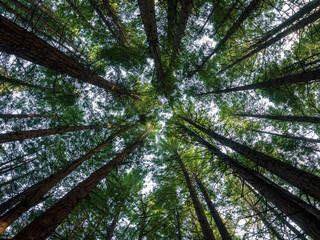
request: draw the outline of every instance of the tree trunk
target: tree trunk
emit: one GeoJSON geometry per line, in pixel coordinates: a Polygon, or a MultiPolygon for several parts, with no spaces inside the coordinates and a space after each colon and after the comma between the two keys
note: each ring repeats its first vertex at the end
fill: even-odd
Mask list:
{"type": "Polygon", "coordinates": [[[12,166],[8,166],[0,169],[0,175],[2,175],[6,173],[22,166],[25,165],[30,162],[34,161],[36,158],[37,157],[32,157],[34,158],[28,159],[28,160],[18,164],[12,166]]]}
{"type": "Polygon", "coordinates": [[[319,200],[320,200],[320,177],[317,176],[297,168],[270,156],[264,154],[248,147],[244,145],[237,143],[230,139],[228,139],[210,130],[196,124],[189,120],[185,119],[185,120],[201,131],[207,134],[224,145],[229,147],[258,165],[264,168],[301,190],[301,192],[305,193],[319,200]]]}
{"type": "Polygon", "coordinates": [[[284,134],[280,134],[268,132],[257,130],[252,130],[252,131],[260,133],[268,134],[270,135],[277,136],[290,139],[297,140],[305,141],[307,142],[320,143],[320,139],[314,139],[302,137],[290,135],[284,134]]]}
{"type": "MultiPolygon", "coordinates": [[[[38,183],[32,186],[17,196],[22,195],[23,199],[16,205],[0,217],[0,234],[6,230],[6,228],[38,201],[47,193],[58,183],[72,172],[79,166],[112,141],[115,137],[133,127],[135,125],[131,125],[122,129],[109,137],[103,142],[93,149],[70,164],[66,166],[58,172],[50,176],[38,183]]],[[[9,201],[11,205],[14,201],[10,199],[9,201]]]]}
{"type": "Polygon", "coordinates": [[[196,190],[195,189],[192,183],[192,181],[184,164],[178,153],[176,153],[176,157],[179,164],[185,177],[187,186],[190,193],[191,198],[201,227],[204,238],[204,239],[209,240],[214,240],[215,238],[206,216],[203,209],[201,204],[197,196],[196,190]]]}
{"type": "Polygon", "coordinates": [[[2,16],[0,16],[0,50],[9,54],[13,54],[17,56],[45,67],[52,69],[83,81],[105,89],[113,91],[121,95],[127,95],[135,99],[139,99],[139,96],[119,86],[112,83],[97,75],[90,70],[86,68],[76,61],[62,52],[56,49],[49,44],[38,37],[15,24],[2,16]]]}
{"type": "Polygon", "coordinates": [[[177,238],[178,240],[182,240],[181,224],[181,218],[179,213],[179,209],[176,209],[176,213],[177,227],[177,238]]]}
{"type": "Polygon", "coordinates": [[[320,10],[318,10],[311,15],[299,21],[299,22],[288,28],[286,30],[267,41],[256,47],[256,48],[239,59],[238,59],[219,72],[218,71],[218,75],[222,73],[231,68],[237,64],[250,57],[257,53],[273,44],[292,33],[296,32],[297,31],[302,28],[303,28],[319,19],[320,17],[320,10]]]}
{"type": "Polygon", "coordinates": [[[256,89],[262,89],[266,88],[279,87],[283,85],[289,84],[300,83],[307,83],[313,81],[319,81],[320,79],[320,70],[313,70],[315,71],[310,71],[297,74],[283,77],[266,81],[246,85],[238,87],[224,89],[211,91],[209,92],[201,93],[198,95],[205,95],[212,94],[225,93],[241,91],[256,89]]]}
{"type": "Polygon", "coordinates": [[[155,63],[157,75],[158,80],[159,80],[162,85],[164,84],[165,77],[162,65],[161,58],[160,50],[159,46],[157,28],[155,15],[155,11],[154,0],[138,0],[139,7],[142,20],[147,38],[152,57],[153,57],[155,63]]]}
{"type": "Polygon", "coordinates": [[[30,239],[35,240],[45,239],[52,234],[52,233],[71,212],[81,201],[82,199],[86,198],[89,194],[99,183],[103,179],[126,157],[137,148],[150,130],[149,127],[146,132],[140,136],[138,140],[128,147],[109,162],[102,167],[97,170],[93,173],[85,180],[69,192],[61,199],[55,204],[41,215],[34,220],[17,234],[13,239],[17,240],[21,239],[26,240],[30,239]]]}
{"type": "Polygon", "coordinates": [[[13,178],[10,180],[4,182],[0,184],[0,188],[1,188],[9,184],[11,184],[20,179],[32,174],[32,173],[36,171],[34,170],[29,172],[28,172],[17,177],[13,178]]]}
{"type": "Polygon", "coordinates": [[[236,114],[233,116],[247,117],[251,117],[264,119],[277,120],[282,121],[297,122],[316,123],[320,123],[320,118],[316,117],[297,116],[288,116],[270,115],[266,115],[252,114],[238,113],[240,114],[236,114]]]}
{"type": "Polygon", "coordinates": [[[48,118],[49,116],[49,114],[0,114],[0,118],[6,119],[19,118],[17,119],[30,118],[38,118],[36,117],[43,118],[48,118]]]}
{"type": "Polygon", "coordinates": [[[223,48],[225,44],[230,38],[238,29],[241,25],[250,15],[256,8],[260,3],[263,0],[252,0],[248,6],[242,13],[240,16],[228,31],[221,41],[219,42],[213,50],[208,56],[204,58],[200,65],[198,65],[194,72],[195,73],[202,69],[206,62],[216,53],[221,49],[223,48]]]}
{"type": "Polygon", "coordinates": [[[69,132],[79,131],[91,129],[95,129],[110,128],[110,125],[106,125],[102,126],[78,126],[64,127],[60,127],[48,129],[33,130],[25,131],[12,132],[4,134],[0,134],[0,143],[12,142],[13,141],[18,141],[40,137],[53,135],[57,134],[61,134],[69,132]]]}
{"type": "Polygon", "coordinates": [[[283,189],[273,182],[256,172],[243,165],[227,155],[218,150],[218,149],[202,138],[184,126],[182,124],[181,126],[187,133],[196,138],[197,141],[208,148],[211,152],[224,162],[236,173],[242,178],[255,188],[258,192],[282,211],[294,222],[302,229],[311,237],[315,239],[320,239],[320,212],[319,210],[303,201],[284,189],[283,189]]]}
{"type": "Polygon", "coordinates": [[[174,42],[174,45],[170,60],[170,66],[174,64],[173,63],[175,60],[177,54],[180,47],[181,41],[187,25],[187,23],[189,16],[191,13],[193,5],[193,0],[182,0],[182,5],[179,18],[179,24],[178,24],[174,42]]]}
{"type": "MultiPolygon", "coordinates": [[[[42,195],[46,193],[54,186],[65,177],[81,164],[92,156],[113,140],[114,138],[128,129],[136,125],[136,124],[127,127],[113,134],[105,141],[90,151],[86,154],[79,158],[63,168],[58,172],[50,176],[36,184],[28,188],[24,191],[22,193],[18,194],[0,205],[0,212],[1,214],[8,210],[13,206],[19,202],[24,200],[26,208],[29,203],[27,202],[35,201],[32,199],[35,199],[42,195]]],[[[21,209],[22,212],[26,210],[21,209]]],[[[13,213],[15,211],[9,210],[13,213]]]]}
{"type": "Polygon", "coordinates": [[[204,197],[208,207],[211,215],[214,219],[215,222],[217,226],[221,236],[223,240],[232,240],[232,238],[226,228],[219,214],[211,200],[211,199],[205,187],[196,175],[194,175],[195,180],[201,191],[204,197]]]}
{"type": "Polygon", "coordinates": [[[106,240],[111,240],[113,236],[115,228],[119,220],[119,217],[121,212],[123,208],[122,204],[119,209],[114,217],[114,218],[107,232],[107,235],[106,240]]]}
{"type": "Polygon", "coordinates": [[[76,14],[80,16],[79,17],[83,20],[87,27],[88,26],[90,29],[94,29],[93,28],[90,23],[89,23],[85,17],[81,12],[71,0],[66,0],[67,2],[76,14]]]}
{"type": "Polygon", "coordinates": [[[173,45],[173,41],[175,36],[175,30],[177,23],[178,20],[177,19],[178,14],[177,11],[177,0],[167,0],[167,42],[170,47],[174,46],[173,45]]]}

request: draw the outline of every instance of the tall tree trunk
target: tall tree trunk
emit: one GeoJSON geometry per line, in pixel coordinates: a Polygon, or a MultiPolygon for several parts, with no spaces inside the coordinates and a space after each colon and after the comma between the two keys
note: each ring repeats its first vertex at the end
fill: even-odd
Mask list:
{"type": "Polygon", "coordinates": [[[260,174],[248,168],[222,152],[205,140],[184,126],[180,125],[188,134],[192,136],[200,143],[206,147],[215,155],[229,166],[237,174],[251,185],[263,196],[269,201],[270,201],[278,208],[286,214],[294,222],[311,237],[315,239],[320,239],[320,212],[319,210],[303,201],[260,174]]]}
{"type": "Polygon", "coordinates": [[[302,28],[303,28],[319,19],[320,17],[320,9],[319,9],[311,15],[301,20],[297,23],[288,28],[274,37],[263,43],[248,53],[244,56],[238,59],[219,72],[218,71],[218,75],[222,73],[231,68],[237,64],[250,57],[264,49],[268,47],[277,42],[288,35],[297,31],[302,28]]]}
{"type": "Polygon", "coordinates": [[[245,10],[244,10],[240,16],[236,21],[231,27],[221,41],[219,42],[208,56],[204,58],[200,65],[198,65],[194,72],[195,73],[202,69],[207,61],[216,53],[221,49],[223,48],[225,44],[230,38],[239,28],[241,25],[250,15],[256,8],[260,3],[263,0],[252,0],[245,10]]]}
{"type": "Polygon", "coordinates": [[[234,115],[234,116],[247,117],[251,117],[264,119],[275,120],[283,121],[296,122],[316,123],[320,123],[320,118],[316,117],[297,116],[286,116],[272,115],[268,115],[252,114],[239,113],[234,115]]]}
{"type": "Polygon", "coordinates": [[[320,79],[320,70],[313,70],[315,71],[310,71],[297,74],[283,77],[266,81],[250,84],[238,87],[224,89],[211,91],[209,92],[201,93],[198,95],[205,95],[212,94],[225,93],[241,91],[257,89],[262,89],[266,88],[279,87],[283,85],[298,83],[307,83],[313,81],[319,81],[320,79]]]}
{"type": "Polygon", "coordinates": [[[68,75],[88,83],[117,93],[121,95],[126,95],[139,100],[139,96],[117,85],[112,83],[97,75],[90,70],[86,68],[76,61],[62,52],[56,49],[49,44],[33,34],[20,27],[16,24],[0,15],[0,50],[9,54],[13,54],[17,56],[38,64],[68,75]]]}
{"type": "Polygon", "coordinates": [[[123,208],[122,204],[114,217],[112,222],[107,232],[107,235],[106,240],[111,240],[113,236],[114,232],[114,231],[119,220],[119,217],[121,212],[123,208]]]}
{"type": "Polygon", "coordinates": [[[174,46],[173,45],[175,34],[175,29],[178,21],[177,18],[178,15],[177,10],[177,0],[167,0],[167,42],[170,47],[174,46]]]}
{"type": "Polygon", "coordinates": [[[3,182],[0,184],[0,188],[1,188],[9,184],[11,184],[20,179],[32,174],[32,173],[36,171],[34,170],[29,172],[28,172],[17,177],[13,178],[10,180],[3,182]]]}
{"type": "Polygon", "coordinates": [[[221,218],[212,201],[205,187],[196,175],[194,175],[196,182],[200,189],[209,209],[210,213],[214,219],[215,222],[217,226],[221,236],[223,240],[232,240],[232,238],[226,228],[221,218]]]}
{"type": "MultiPolygon", "coordinates": [[[[115,137],[133,127],[135,125],[131,125],[125,128],[124,128],[113,134],[109,137],[103,142],[93,149],[70,164],[66,166],[58,172],[50,176],[38,183],[30,187],[22,193],[17,195],[18,198],[14,197],[13,196],[13,200],[8,200],[9,204],[14,204],[12,203],[18,200],[15,200],[23,197],[20,202],[0,217],[0,234],[6,230],[6,228],[38,201],[47,193],[58,183],[72,172],[79,166],[112,141],[115,137]]],[[[5,207],[5,203],[1,204],[1,208],[5,207]]]]}
{"type": "Polygon", "coordinates": [[[49,116],[49,114],[1,114],[0,112],[0,118],[6,119],[19,118],[17,119],[30,118],[48,118],[49,116]]]}
{"type": "Polygon", "coordinates": [[[260,133],[267,134],[275,136],[277,136],[290,139],[297,140],[305,141],[307,142],[320,143],[320,139],[314,139],[302,137],[296,136],[285,134],[280,134],[263,131],[257,130],[252,130],[252,131],[260,133]]]}
{"type": "Polygon", "coordinates": [[[214,240],[215,238],[206,216],[203,209],[201,204],[197,196],[196,190],[195,189],[192,183],[192,181],[184,164],[178,153],[176,153],[176,158],[180,166],[185,177],[187,186],[193,203],[202,231],[205,240],[214,240]]]}
{"type": "Polygon", "coordinates": [[[15,169],[27,164],[28,163],[33,161],[37,158],[35,157],[32,158],[27,160],[23,162],[12,166],[8,166],[0,169],[0,175],[4,174],[15,169]]]}
{"type": "Polygon", "coordinates": [[[161,60],[160,48],[159,47],[157,28],[155,15],[155,11],[154,0],[138,0],[139,7],[142,20],[147,38],[152,57],[153,57],[155,63],[157,75],[157,77],[161,84],[164,85],[164,83],[165,77],[161,60]]]}
{"type": "Polygon", "coordinates": [[[60,127],[48,129],[33,130],[12,132],[4,134],[0,134],[0,143],[4,143],[14,141],[18,141],[40,137],[58,134],[61,134],[69,132],[79,131],[91,129],[95,129],[110,128],[110,125],[104,125],[100,126],[78,126],[64,127],[60,127]]]}
{"type": "Polygon", "coordinates": [[[186,28],[188,19],[191,13],[193,5],[193,0],[182,0],[182,4],[180,13],[179,18],[179,23],[177,27],[176,35],[175,36],[173,49],[170,60],[170,66],[174,64],[173,63],[175,60],[177,54],[180,47],[182,38],[186,28]]]}
{"type": "Polygon", "coordinates": [[[109,162],[97,170],[93,173],[85,180],[69,192],[55,204],[41,215],[34,220],[17,234],[13,239],[17,240],[21,239],[26,240],[30,239],[35,240],[45,239],[52,234],[52,233],[70,213],[81,201],[82,199],[86,198],[89,194],[99,183],[103,179],[126,157],[137,148],[150,130],[149,127],[146,132],[141,135],[133,144],[128,147],[109,162]]]}
{"type": "Polygon", "coordinates": [[[182,240],[182,236],[181,225],[181,217],[179,213],[179,209],[176,209],[176,213],[177,227],[177,238],[178,240],[182,240]]]}
{"type": "Polygon", "coordinates": [[[93,29],[93,28],[86,18],[85,17],[81,12],[72,1],[73,0],[66,0],[67,2],[76,14],[80,16],[79,17],[83,20],[86,25],[87,26],[91,29],[93,29]]]}
{"type": "Polygon", "coordinates": [[[222,144],[227,146],[250,160],[258,165],[266,169],[272,173],[278,176],[299,189],[303,192],[319,200],[320,200],[320,177],[317,176],[297,168],[291,165],[281,161],[277,159],[238,143],[224,137],[189,120],[185,118],[185,120],[201,131],[207,134],[222,144]]]}

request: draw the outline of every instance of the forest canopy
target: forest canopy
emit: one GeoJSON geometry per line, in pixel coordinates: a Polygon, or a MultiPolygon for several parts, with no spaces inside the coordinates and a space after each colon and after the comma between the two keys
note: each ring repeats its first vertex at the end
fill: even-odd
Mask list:
{"type": "Polygon", "coordinates": [[[0,0],[0,239],[134,239],[145,240],[168,239],[224,239],[320,239],[320,20],[320,0],[215,0],[0,0]]]}

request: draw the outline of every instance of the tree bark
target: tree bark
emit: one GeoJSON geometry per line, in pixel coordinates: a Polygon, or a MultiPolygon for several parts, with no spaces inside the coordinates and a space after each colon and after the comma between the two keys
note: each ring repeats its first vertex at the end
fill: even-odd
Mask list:
{"type": "Polygon", "coordinates": [[[126,95],[131,97],[134,99],[139,99],[139,96],[117,85],[112,83],[97,75],[90,70],[86,68],[76,61],[62,52],[56,49],[32,33],[29,32],[2,16],[0,16],[0,50],[9,54],[13,54],[17,56],[45,67],[52,69],[83,81],[84,82],[112,91],[121,95],[126,95]]]}
{"type": "Polygon", "coordinates": [[[107,232],[107,235],[106,240],[111,240],[113,236],[114,232],[114,231],[119,220],[119,217],[121,212],[123,208],[122,204],[114,217],[112,222],[107,232]]]}
{"type": "MultiPolygon", "coordinates": [[[[16,198],[17,199],[22,198],[20,202],[0,217],[0,234],[4,232],[8,226],[12,224],[12,223],[32,206],[37,202],[47,193],[58,183],[72,172],[79,166],[112,141],[115,137],[131,128],[138,124],[134,124],[124,128],[113,134],[100,144],[87,153],[63,168],[58,172],[50,176],[38,183],[25,190],[23,193],[17,195],[18,198],[14,197],[13,196],[13,200],[8,200],[9,204],[13,204],[13,202],[17,202],[16,198]]],[[[6,203],[1,204],[1,211],[6,205],[6,203]]]]}
{"type": "Polygon", "coordinates": [[[223,240],[232,240],[232,238],[226,228],[221,218],[212,201],[205,187],[196,175],[194,175],[196,182],[200,189],[209,209],[210,213],[214,219],[215,222],[217,226],[221,236],[223,240]]]}
{"type": "Polygon", "coordinates": [[[161,60],[160,48],[159,47],[157,28],[155,15],[155,11],[154,0],[138,0],[139,7],[142,20],[147,38],[152,57],[153,57],[155,63],[157,75],[157,77],[161,84],[164,85],[164,83],[165,77],[161,60]]]}
{"type": "Polygon", "coordinates": [[[192,183],[192,181],[184,164],[178,153],[176,153],[176,157],[179,164],[185,177],[187,186],[193,203],[202,231],[205,240],[215,240],[213,233],[208,221],[201,204],[197,196],[196,190],[195,189],[192,183]]]}
{"type": "Polygon", "coordinates": [[[228,31],[221,41],[220,41],[208,56],[204,58],[200,65],[198,65],[194,72],[195,73],[202,69],[207,61],[216,53],[221,49],[223,48],[225,44],[230,38],[238,29],[241,25],[250,15],[256,8],[260,3],[263,0],[252,0],[248,6],[242,13],[240,16],[228,31]]]}
{"type": "Polygon", "coordinates": [[[252,131],[260,133],[268,134],[270,135],[277,136],[290,139],[297,140],[305,141],[307,142],[320,143],[320,139],[313,139],[309,138],[301,137],[285,134],[280,134],[268,132],[257,130],[252,130],[252,131]]]}
{"type": "Polygon", "coordinates": [[[61,199],[55,204],[41,215],[34,220],[17,234],[13,239],[16,240],[22,239],[25,240],[36,240],[45,239],[52,234],[52,233],[71,212],[81,201],[82,199],[86,198],[89,194],[99,183],[103,179],[126,157],[137,148],[150,130],[149,127],[146,132],[141,135],[133,144],[128,147],[109,162],[100,168],[90,175],[87,179],[82,182],[68,193],[61,199]]]}
{"type": "Polygon", "coordinates": [[[53,135],[66,133],[69,132],[79,131],[91,129],[95,129],[110,128],[110,125],[106,125],[102,126],[78,126],[64,127],[60,127],[48,129],[33,130],[12,132],[4,134],[0,134],[0,143],[3,143],[15,141],[21,141],[26,139],[30,139],[40,137],[53,135]]]}
{"type": "Polygon", "coordinates": [[[317,123],[316,124],[320,123],[320,118],[316,117],[297,116],[291,116],[293,115],[286,116],[272,115],[268,115],[252,114],[238,113],[240,114],[236,114],[233,116],[247,117],[251,117],[264,119],[275,120],[283,121],[296,122],[317,123]]]}
{"type": "Polygon", "coordinates": [[[284,189],[283,189],[273,182],[256,172],[243,165],[227,155],[218,150],[218,149],[183,125],[180,125],[189,135],[194,137],[199,143],[203,145],[215,155],[229,166],[237,174],[251,185],[263,196],[269,201],[270,201],[278,208],[285,213],[285,214],[311,237],[315,239],[320,239],[320,212],[319,210],[303,201],[284,189]]]}
{"type": "Polygon", "coordinates": [[[250,57],[264,49],[277,42],[283,38],[294,32],[298,31],[299,29],[303,28],[319,19],[320,17],[320,10],[318,10],[311,15],[299,21],[299,22],[288,28],[274,37],[265,42],[258,46],[253,50],[248,53],[244,56],[238,59],[219,72],[218,71],[218,75],[222,73],[231,68],[237,64],[250,57]]]}
{"type": "Polygon", "coordinates": [[[320,70],[313,70],[315,71],[310,71],[292,75],[279,78],[257,83],[250,84],[238,87],[224,89],[211,91],[209,92],[201,93],[198,95],[205,95],[212,94],[225,93],[241,91],[257,89],[262,89],[266,88],[279,87],[283,85],[298,83],[307,83],[313,81],[319,81],[320,79],[320,70]]]}
{"type": "Polygon", "coordinates": [[[320,177],[297,168],[288,164],[277,159],[238,143],[224,137],[189,120],[185,118],[185,120],[201,131],[207,134],[224,145],[229,147],[238,153],[242,155],[258,165],[261,166],[299,189],[303,192],[319,200],[320,200],[320,177]]]}

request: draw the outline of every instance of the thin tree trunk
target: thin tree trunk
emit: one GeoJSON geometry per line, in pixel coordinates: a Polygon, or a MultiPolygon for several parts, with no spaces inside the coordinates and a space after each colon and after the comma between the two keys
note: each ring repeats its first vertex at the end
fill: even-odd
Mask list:
{"type": "Polygon", "coordinates": [[[270,135],[277,136],[290,139],[297,140],[305,141],[307,142],[320,143],[320,139],[313,139],[309,138],[301,137],[290,135],[284,134],[280,134],[268,132],[257,130],[252,130],[252,131],[260,133],[268,134],[270,135]]]}
{"type": "Polygon", "coordinates": [[[20,179],[32,174],[32,173],[36,171],[34,170],[32,171],[31,171],[27,173],[21,175],[17,177],[11,179],[11,180],[4,182],[0,184],[0,188],[5,186],[9,184],[11,184],[15,182],[20,179]]]}
{"type": "Polygon", "coordinates": [[[237,64],[250,57],[264,49],[277,42],[288,35],[297,31],[302,28],[303,28],[319,19],[320,17],[320,10],[318,10],[311,15],[301,20],[297,23],[290,27],[285,30],[269,40],[258,46],[255,49],[248,53],[244,56],[238,59],[219,72],[218,71],[218,75],[222,73],[231,68],[237,64]]]}
{"type": "Polygon", "coordinates": [[[160,50],[159,46],[157,28],[155,15],[155,11],[154,0],[138,0],[139,7],[142,20],[147,38],[152,57],[153,57],[155,63],[157,75],[158,80],[159,80],[162,85],[164,84],[165,77],[162,65],[161,58],[160,50]]]}
{"type": "Polygon", "coordinates": [[[0,175],[2,175],[8,172],[18,168],[24,165],[25,165],[30,162],[34,161],[36,158],[37,157],[32,157],[34,158],[28,159],[28,160],[18,164],[12,166],[8,166],[0,169],[0,175]]]}
{"type": "Polygon", "coordinates": [[[214,219],[215,222],[217,226],[221,236],[223,240],[232,240],[232,238],[229,233],[224,224],[221,218],[212,201],[205,187],[196,175],[194,175],[196,182],[200,189],[209,209],[210,213],[214,219]]]}
{"type": "Polygon", "coordinates": [[[67,2],[71,7],[76,14],[80,16],[80,17],[90,29],[94,29],[93,28],[86,18],[85,17],[81,12],[71,0],[66,0],[67,2]]]}
{"type": "Polygon", "coordinates": [[[121,212],[123,208],[122,204],[114,217],[112,222],[107,232],[107,235],[106,240],[111,240],[113,236],[114,232],[114,231],[119,220],[119,217],[121,212]]]}
{"type": "Polygon", "coordinates": [[[0,112],[0,118],[6,119],[19,118],[17,119],[30,118],[48,118],[49,116],[49,114],[1,114],[0,112]]]}
{"type": "Polygon", "coordinates": [[[202,127],[187,119],[184,119],[189,123],[201,131],[207,134],[224,145],[229,147],[258,165],[261,166],[299,189],[303,192],[319,200],[320,200],[320,177],[319,177],[308,172],[304,171],[284,162],[260,152],[226,138],[208,129],[202,127]]]}
{"type": "Polygon", "coordinates": [[[6,211],[9,204],[10,205],[17,203],[18,198],[20,202],[0,217],[0,234],[6,230],[6,228],[38,201],[47,193],[58,183],[72,172],[79,166],[112,141],[115,137],[131,128],[137,124],[135,124],[122,129],[117,132],[109,137],[103,142],[84,155],[79,158],[63,168],[58,172],[50,176],[38,183],[30,187],[26,190],[1,205],[1,210],[6,211]]]}
{"type": "Polygon", "coordinates": [[[134,99],[139,99],[139,96],[119,86],[112,83],[97,75],[90,70],[86,68],[76,61],[62,52],[56,49],[49,44],[33,34],[20,27],[16,24],[0,15],[0,51],[3,51],[9,54],[13,54],[17,56],[43,66],[71,76],[88,83],[117,93],[121,95],[126,95],[131,97],[134,99]]]}
{"type": "Polygon", "coordinates": [[[275,120],[283,121],[296,122],[316,123],[320,123],[320,118],[316,117],[297,116],[286,116],[272,115],[268,115],[252,114],[239,113],[234,115],[234,116],[247,117],[251,117],[264,119],[275,120]]]}
{"type": "Polygon", "coordinates": [[[17,240],[21,239],[26,240],[30,239],[35,240],[45,239],[52,234],[52,233],[71,212],[81,201],[82,199],[86,198],[89,194],[99,183],[103,179],[126,157],[137,148],[150,130],[149,127],[146,132],[141,135],[133,144],[128,147],[109,162],[102,167],[97,170],[93,173],[85,180],[69,192],[61,199],[55,204],[41,215],[34,220],[17,234],[13,239],[17,240]]]}
{"type": "Polygon", "coordinates": [[[176,212],[177,228],[177,238],[178,240],[182,240],[181,224],[181,218],[179,212],[178,208],[177,210],[176,208],[176,212]]]}
{"type": "Polygon", "coordinates": [[[187,133],[196,138],[197,141],[208,148],[215,155],[229,166],[230,166],[232,170],[245,180],[257,190],[263,196],[269,201],[270,201],[278,208],[285,213],[285,214],[311,237],[315,239],[320,239],[320,212],[319,210],[303,201],[284,189],[283,189],[273,182],[256,172],[243,165],[227,155],[218,150],[218,149],[202,138],[184,126],[180,125],[187,133]]]}
{"type": "Polygon", "coordinates": [[[192,183],[192,181],[184,164],[178,153],[176,153],[176,157],[179,164],[185,177],[187,186],[193,203],[202,231],[204,239],[209,240],[214,240],[215,238],[206,216],[203,209],[201,204],[197,196],[196,190],[195,189],[192,183]]]}
{"type": "Polygon", "coordinates": [[[301,8],[301,9],[286,20],[276,27],[272,29],[265,33],[261,39],[250,47],[248,50],[253,49],[257,47],[264,42],[268,40],[271,36],[289,26],[296,21],[303,17],[304,17],[304,15],[308,14],[313,10],[320,5],[320,0],[313,0],[301,8]]]}
{"type": "Polygon", "coordinates": [[[9,132],[11,133],[0,134],[0,143],[4,143],[14,141],[18,141],[40,137],[53,135],[66,133],[69,132],[79,131],[91,129],[95,129],[110,128],[110,125],[103,125],[101,126],[78,126],[64,127],[60,127],[48,129],[33,130],[25,131],[9,132]]]}
{"type": "Polygon", "coordinates": [[[170,60],[170,66],[174,64],[173,63],[175,60],[176,56],[178,53],[181,43],[182,38],[186,28],[188,19],[191,13],[193,5],[193,0],[182,0],[182,4],[179,19],[179,24],[178,24],[176,33],[174,41],[174,45],[170,60]]]}
{"type": "Polygon", "coordinates": [[[257,89],[262,89],[266,88],[279,87],[283,85],[298,83],[307,83],[313,81],[319,81],[320,79],[320,70],[313,70],[315,71],[310,71],[297,74],[283,77],[256,83],[246,85],[238,87],[224,89],[211,91],[209,92],[201,93],[198,95],[205,95],[212,94],[225,93],[241,91],[257,89]]]}
{"type": "Polygon", "coordinates": [[[195,73],[202,69],[207,61],[216,53],[221,49],[223,48],[225,44],[230,38],[239,28],[241,25],[250,15],[256,8],[260,3],[263,0],[252,0],[249,5],[242,13],[240,16],[228,31],[221,41],[219,42],[213,50],[208,56],[204,58],[200,65],[198,65],[194,72],[195,73]]]}

